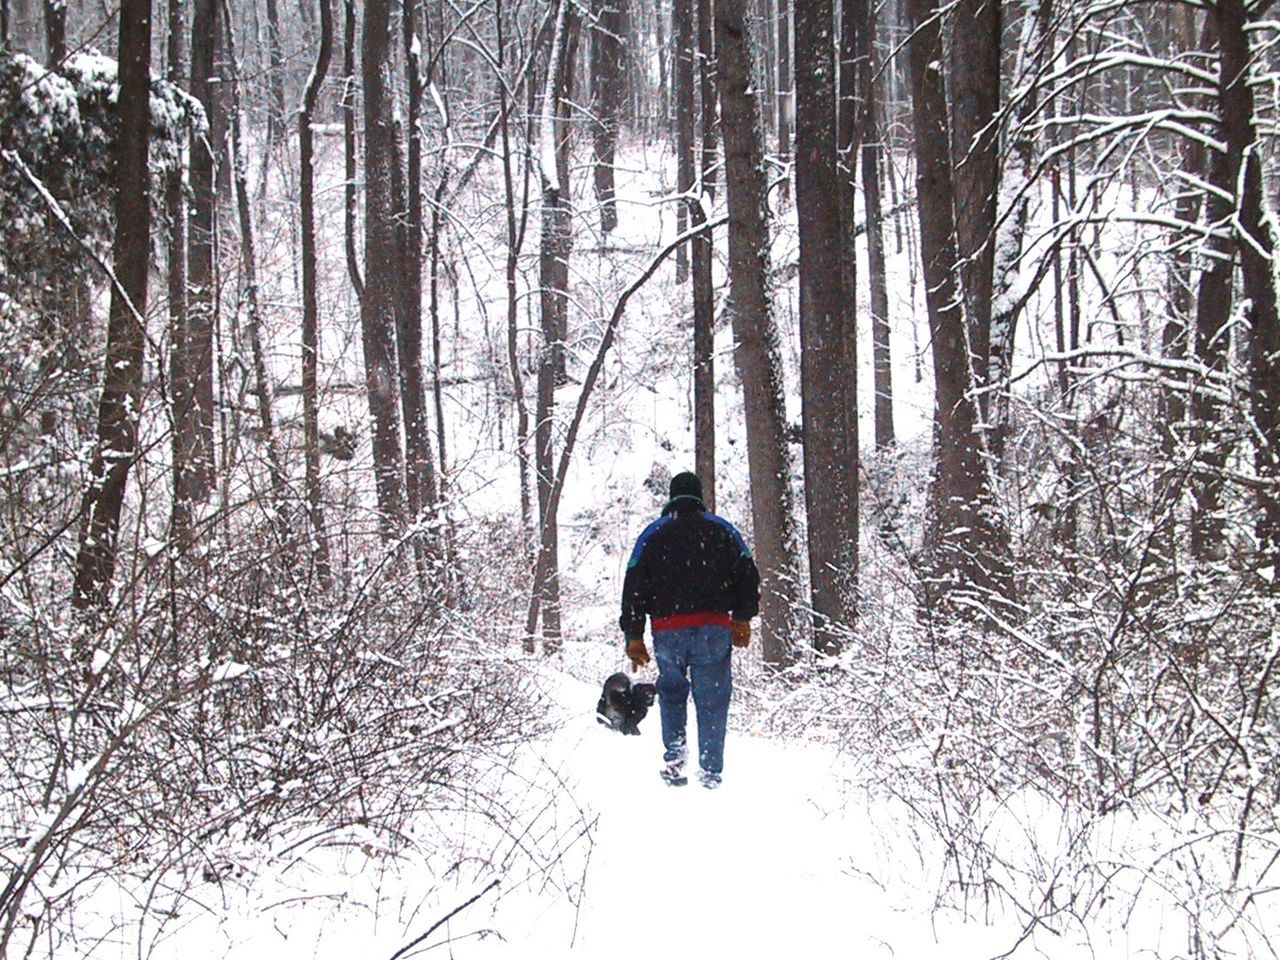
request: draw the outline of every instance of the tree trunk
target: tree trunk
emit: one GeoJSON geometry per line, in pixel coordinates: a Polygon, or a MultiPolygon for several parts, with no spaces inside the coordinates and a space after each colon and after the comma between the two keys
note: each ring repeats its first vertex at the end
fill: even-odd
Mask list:
{"type": "MultiPolygon", "coordinates": [[[[696,201],[693,195],[694,183],[694,120],[695,106],[694,61],[695,28],[693,0],[673,0],[673,6],[675,131],[677,168],[677,191],[683,197],[678,206],[677,233],[683,233],[693,221],[696,201]]],[[[683,244],[676,252],[676,283],[683,285],[689,277],[689,253],[683,244]]]]}
{"type": "Polygon", "coordinates": [[[303,315],[302,320],[302,391],[304,434],[305,482],[309,518],[312,531],[312,556],[322,583],[327,585],[331,579],[328,540],[325,530],[323,489],[321,480],[318,420],[318,335],[319,321],[314,190],[313,136],[311,126],[320,90],[327,74],[332,56],[333,32],[331,0],[319,0],[320,18],[320,40],[314,64],[306,85],[298,123],[300,162],[300,201],[303,315]]]}
{"type": "MultiPolygon", "coordinates": [[[[995,231],[1000,164],[997,116],[1000,102],[1001,3],[997,0],[958,0],[954,7],[954,28],[950,46],[951,94],[951,160],[955,214],[956,239],[975,387],[987,386],[990,349],[995,231]]],[[[987,392],[979,400],[980,415],[985,419],[988,409],[987,392]]]]}
{"type": "Polygon", "coordinates": [[[46,47],[46,65],[51,68],[57,68],[67,56],[66,42],[67,0],[44,0],[44,16],[46,47]]]}
{"type": "Polygon", "coordinates": [[[861,147],[861,172],[867,229],[868,267],[873,350],[874,419],[874,440],[876,449],[883,452],[890,449],[897,443],[894,423],[891,333],[882,214],[883,210],[880,189],[880,152],[882,148],[876,116],[875,80],[871,79],[866,87],[867,115],[861,147]]]}
{"type": "MultiPolygon", "coordinates": [[[[423,215],[421,173],[422,159],[420,118],[423,89],[416,22],[419,0],[404,0],[402,20],[408,106],[408,159],[404,190],[407,194],[407,214],[400,219],[399,234],[403,252],[399,261],[402,265],[396,313],[406,456],[407,493],[412,522],[419,523],[436,510],[438,503],[434,458],[430,435],[422,355],[423,327],[422,321],[423,215]]],[[[434,553],[433,539],[417,537],[414,542],[417,550],[434,553]]],[[[399,151],[397,147],[395,171],[399,171],[399,151]]]]}
{"type": "MultiPolygon", "coordinates": [[[[171,437],[173,497],[172,514],[175,533],[189,528],[189,503],[178,494],[186,466],[185,456],[189,443],[189,436],[182,428],[190,424],[180,420],[179,413],[191,405],[191,387],[184,363],[187,356],[188,306],[188,231],[187,206],[181,166],[175,165],[169,174],[165,187],[165,204],[169,227],[167,242],[167,284],[170,348],[169,378],[174,425],[171,437]]],[[[183,0],[167,0],[167,80],[181,88],[187,78],[186,29],[183,14],[183,0]]]]}
{"type": "MultiPolygon", "coordinates": [[[[505,267],[507,322],[507,355],[517,416],[516,454],[519,465],[522,525],[525,545],[532,541],[533,522],[528,463],[529,418],[519,357],[518,328],[519,303],[518,270],[528,208],[527,195],[519,219],[516,213],[516,194],[512,167],[513,155],[510,131],[508,85],[504,82],[499,85],[501,98],[499,119],[502,147],[503,179],[507,226],[505,267]]],[[[502,2],[495,2],[495,17],[499,70],[505,69],[505,45],[502,2]]],[[[526,164],[526,184],[528,179],[526,164]]]]}
{"type": "MultiPolygon", "coordinates": [[[[285,113],[284,59],[281,38],[280,16],[278,5],[280,0],[266,0],[267,36],[268,41],[270,102],[267,113],[267,126],[266,153],[268,157],[284,131],[285,113]]],[[[266,170],[267,166],[265,161],[262,169],[266,170]]],[[[306,0],[304,6],[312,1],[306,0]]]]}
{"type": "MultiPolygon", "coordinates": [[[[1019,103],[1017,128],[1013,138],[1014,159],[1004,192],[1015,208],[1006,214],[995,230],[992,264],[990,319],[986,353],[976,356],[975,362],[984,370],[981,380],[990,386],[987,420],[990,425],[990,446],[997,470],[1002,462],[1009,430],[1010,408],[1006,382],[1011,372],[1018,319],[1024,302],[1017,292],[1023,238],[1033,218],[1037,156],[1036,139],[1032,124],[1037,108],[1037,98],[1034,86],[1019,103]]],[[[1020,70],[1015,71],[1018,77],[1039,77],[1045,61],[1047,35],[1052,28],[1052,0],[1025,0],[1023,27],[1018,52],[1020,70]]]]}
{"type": "Polygon", "coordinates": [[[226,37],[228,41],[227,58],[230,86],[233,179],[241,237],[242,271],[244,282],[244,299],[256,389],[255,393],[271,482],[271,504],[281,538],[286,543],[291,543],[296,535],[289,527],[283,511],[286,482],[284,466],[275,431],[272,388],[266,364],[261,332],[262,322],[256,268],[256,250],[246,173],[247,158],[242,126],[239,71],[234,42],[234,32],[229,0],[221,0],[226,37]]]}
{"type": "MultiPolygon", "coordinates": [[[[709,510],[715,511],[716,495],[714,331],[713,234],[708,230],[693,238],[691,252],[693,307],[695,469],[702,482],[704,502],[709,510]]],[[[702,202],[691,205],[691,226],[702,226],[714,199],[714,169],[717,162],[713,27],[710,0],[696,0],[697,8],[701,151],[700,157],[699,184],[702,202]]]]}
{"type": "Polygon", "coordinates": [[[580,17],[576,5],[571,2],[566,5],[558,46],[553,38],[542,102],[543,118],[539,149],[543,193],[542,234],[540,261],[540,300],[541,320],[553,366],[554,384],[559,387],[567,383],[568,294],[569,264],[573,241],[569,170],[572,100],[580,17]]]}
{"type": "Polygon", "coordinates": [[[149,176],[151,0],[122,0],[120,7],[118,129],[115,146],[116,161],[114,215],[116,227],[113,249],[114,275],[108,321],[106,359],[98,411],[98,426],[87,501],[89,517],[77,556],[73,598],[76,607],[105,606],[116,565],[119,528],[128,475],[137,453],[137,435],[142,397],[150,235],[149,176]]]}
{"type": "Polygon", "coordinates": [[[344,207],[345,249],[349,278],[358,301],[364,301],[364,286],[356,243],[357,193],[356,185],[357,169],[357,151],[355,97],[356,84],[355,63],[355,33],[356,25],[354,0],[344,0],[344,76],[341,106],[343,119],[345,176],[344,185],[344,207]]]}
{"type": "Polygon", "coordinates": [[[194,135],[190,144],[189,173],[192,204],[189,226],[187,323],[181,339],[175,343],[173,362],[174,439],[174,534],[180,544],[189,541],[193,506],[206,501],[214,485],[214,410],[213,367],[215,319],[215,167],[217,119],[221,112],[221,100],[214,88],[218,30],[215,0],[194,0],[191,39],[191,77],[188,92],[203,105],[210,124],[206,135],[194,135]]]}
{"type": "Polygon", "coordinates": [[[843,237],[842,271],[847,329],[856,331],[856,227],[857,158],[861,157],[864,214],[867,236],[869,286],[873,345],[874,435],[876,450],[885,450],[894,444],[890,335],[879,173],[878,102],[873,58],[876,14],[868,0],[846,0],[841,7],[838,141],[843,167],[841,181],[841,206],[843,237]]]}
{"type": "Polygon", "coordinates": [[[753,91],[755,81],[750,42],[744,14],[744,0],[716,0],[715,29],[722,128],[726,162],[726,190],[729,218],[728,272],[738,374],[743,386],[754,535],[764,586],[761,609],[762,651],[766,664],[778,669],[794,661],[800,597],[798,551],[790,483],[793,471],[786,433],[781,356],[769,285],[769,242],[766,214],[760,103],[753,91]]]}
{"type": "Polygon", "coordinates": [[[614,170],[621,97],[624,79],[626,49],[623,40],[626,0],[593,0],[592,9],[595,25],[591,41],[591,75],[595,89],[595,121],[593,125],[594,188],[600,211],[601,232],[607,237],[618,225],[614,170]]]}
{"type": "Polygon", "coordinates": [[[1274,275],[1275,240],[1268,219],[1272,214],[1266,208],[1259,142],[1249,77],[1252,52],[1250,48],[1248,15],[1243,0],[1219,0],[1218,9],[1221,61],[1219,95],[1232,174],[1230,182],[1236,186],[1236,225],[1243,276],[1243,293],[1249,303],[1245,316],[1250,334],[1250,406],[1255,447],[1255,470],[1261,482],[1255,529],[1259,544],[1259,569],[1269,569],[1272,590],[1280,589],[1280,495],[1275,484],[1280,480],[1280,376],[1275,375],[1280,359],[1280,319],[1274,275]]]}
{"type": "Polygon", "coordinates": [[[973,397],[964,307],[959,298],[957,246],[946,93],[940,64],[942,49],[939,11],[930,0],[909,0],[914,32],[908,48],[913,90],[921,253],[932,342],[935,382],[935,474],[932,482],[925,536],[929,558],[926,597],[944,599],[954,591],[974,589],[995,598],[1012,598],[1013,585],[1007,538],[991,492],[978,426],[979,411],[973,397]]]}
{"type": "MultiPolygon", "coordinates": [[[[1211,189],[1205,193],[1207,220],[1212,232],[1206,244],[1206,263],[1201,273],[1194,318],[1194,354],[1208,373],[1221,375],[1226,372],[1230,340],[1230,314],[1232,310],[1235,244],[1229,226],[1234,204],[1229,198],[1236,192],[1232,167],[1239,164],[1215,149],[1210,156],[1208,178],[1211,189]]],[[[1222,428],[1220,403],[1211,394],[1215,384],[1202,382],[1191,392],[1189,437],[1196,449],[1196,468],[1192,486],[1193,502],[1190,529],[1191,554],[1198,560],[1217,560],[1225,557],[1225,519],[1222,512],[1223,474],[1229,448],[1222,428]]]]}
{"type": "Polygon", "coordinates": [[[543,125],[540,135],[540,160],[543,202],[540,265],[540,300],[543,343],[538,366],[535,435],[535,463],[540,520],[539,565],[543,568],[542,629],[545,648],[549,653],[559,648],[561,639],[558,563],[558,524],[550,503],[553,468],[554,387],[567,379],[563,376],[568,303],[568,263],[572,241],[569,171],[571,89],[579,20],[572,0],[561,0],[549,59],[542,107],[543,125]]]}
{"type": "MultiPolygon", "coordinates": [[[[1157,481],[1160,509],[1151,549],[1171,573],[1176,570],[1179,547],[1177,533],[1178,505],[1182,484],[1172,469],[1186,418],[1186,399],[1179,385],[1162,387],[1160,394],[1158,413],[1158,431],[1163,472],[1157,481]]],[[[1186,358],[1193,305],[1193,263],[1192,248],[1185,240],[1183,229],[1175,228],[1170,238],[1172,250],[1168,271],[1167,310],[1161,338],[1161,356],[1171,360],[1182,360],[1186,358]]],[[[1175,221],[1190,226],[1198,222],[1203,204],[1200,191],[1184,187],[1175,204],[1175,221]]],[[[1182,146],[1182,168],[1198,179],[1204,175],[1205,150],[1202,144],[1187,139],[1182,146]]],[[[1180,38],[1188,47],[1196,41],[1195,11],[1187,9],[1180,14],[1180,38]]]]}
{"type": "MultiPolygon", "coordinates": [[[[792,124],[795,115],[791,41],[791,0],[776,0],[775,58],[776,98],[776,120],[779,160],[786,172],[779,189],[783,198],[789,196],[790,178],[788,167],[791,161],[792,147],[792,124]]],[[[807,6],[810,0],[801,0],[801,6],[807,6]]],[[[801,49],[801,44],[796,43],[797,50],[801,49]]],[[[829,35],[826,42],[830,43],[829,35]]]]}
{"type": "Polygon", "coordinates": [[[854,296],[846,287],[841,254],[843,204],[831,202],[844,190],[837,153],[836,81],[831,36],[834,26],[833,3],[828,0],[808,0],[795,8],[796,69],[795,192],[799,234],[799,291],[804,469],[808,549],[816,648],[831,655],[840,652],[842,628],[850,628],[856,615],[856,580],[858,557],[858,443],[855,324],[846,308],[854,296]]]}
{"type": "Polygon", "coordinates": [[[365,124],[365,290],[361,313],[366,382],[371,423],[375,479],[382,534],[387,541],[396,538],[403,526],[405,517],[404,480],[399,400],[400,372],[397,345],[398,300],[402,295],[403,244],[398,224],[404,213],[403,178],[394,121],[394,83],[392,75],[391,0],[371,0],[365,6],[362,45],[363,85],[365,124]]]}

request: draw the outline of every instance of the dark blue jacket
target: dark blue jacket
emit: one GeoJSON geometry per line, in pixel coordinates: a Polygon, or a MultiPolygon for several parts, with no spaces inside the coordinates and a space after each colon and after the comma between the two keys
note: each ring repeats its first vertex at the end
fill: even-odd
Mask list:
{"type": "Polygon", "coordinates": [[[700,499],[680,496],[668,504],[662,515],[642,532],[632,552],[624,580],[620,626],[626,639],[643,636],[646,616],[655,620],[682,615],[728,613],[735,620],[749,620],[759,612],[759,574],[747,544],[735,527],[726,520],[705,510],[700,499]]]}

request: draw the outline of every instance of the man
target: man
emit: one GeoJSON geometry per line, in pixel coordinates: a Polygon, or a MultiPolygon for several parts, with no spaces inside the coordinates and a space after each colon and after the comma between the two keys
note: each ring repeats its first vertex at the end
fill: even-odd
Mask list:
{"type": "Polygon", "coordinates": [[[624,581],[620,622],[633,672],[651,660],[643,638],[646,616],[651,620],[654,650],[659,670],[657,688],[665,754],[661,776],[670,785],[685,785],[687,699],[691,689],[697,715],[700,781],[708,789],[721,784],[724,744],[731,689],[731,648],[749,645],[751,620],[759,611],[759,574],[745,541],[729,522],[705,510],[699,477],[686,471],[671,479],[669,499],[660,517],[643,530],[632,551],[624,581]]]}

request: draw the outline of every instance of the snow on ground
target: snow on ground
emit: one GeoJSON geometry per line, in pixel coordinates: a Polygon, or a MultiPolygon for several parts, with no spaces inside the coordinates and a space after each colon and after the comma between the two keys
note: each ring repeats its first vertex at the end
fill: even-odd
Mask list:
{"type": "MultiPolygon", "coordinates": [[[[497,784],[508,819],[494,824],[473,810],[443,811],[414,838],[420,852],[389,856],[372,834],[282,840],[251,881],[197,884],[182,893],[181,918],[140,937],[124,929],[139,913],[125,896],[97,908],[113,915],[120,940],[98,945],[92,956],[271,958],[275,960],[348,960],[352,957],[391,958],[447,915],[476,898],[406,955],[476,958],[610,958],[728,956],[746,958],[801,955],[959,960],[997,957],[1018,943],[1019,925],[992,906],[984,920],[934,905],[944,858],[912,832],[910,818],[889,802],[870,800],[852,787],[855,759],[813,742],[772,740],[731,729],[726,752],[725,783],[719,790],[668,787],[658,778],[661,744],[656,709],[644,720],[640,737],[623,737],[595,723],[596,683],[574,677],[612,668],[615,648],[593,641],[570,644],[559,659],[530,661],[556,721],[552,733],[529,744],[497,784]]],[[[1134,941],[1096,937],[1088,948],[1046,934],[1030,939],[1016,956],[1125,958],[1158,939],[1160,917],[1147,917],[1135,928],[1134,941]]]]}

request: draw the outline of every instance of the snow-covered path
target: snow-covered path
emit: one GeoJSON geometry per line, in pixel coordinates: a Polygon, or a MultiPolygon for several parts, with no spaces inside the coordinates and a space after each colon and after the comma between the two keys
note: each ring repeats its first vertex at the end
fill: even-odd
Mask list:
{"type": "Polygon", "coordinates": [[[546,758],[563,779],[565,788],[595,821],[582,898],[569,921],[561,909],[503,926],[506,943],[495,956],[649,958],[659,951],[671,957],[734,956],[746,958],[799,955],[912,958],[990,956],[1009,946],[1008,933],[972,924],[943,933],[930,919],[928,897],[903,897],[899,882],[925,873],[913,850],[902,851],[908,863],[898,863],[892,845],[866,817],[866,807],[842,795],[841,757],[822,747],[782,743],[731,731],[727,742],[724,786],[712,792],[696,784],[672,789],[659,780],[661,744],[656,708],[641,725],[640,737],[624,737],[596,725],[592,711],[598,688],[557,673],[548,692],[565,718],[546,758]]]}
{"type": "MultiPolygon", "coordinates": [[[[895,803],[867,797],[851,787],[859,760],[818,744],[753,736],[731,722],[722,788],[667,787],[658,776],[662,746],[656,709],[641,723],[641,737],[623,737],[594,722],[598,685],[569,675],[592,676],[612,650],[570,644],[564,664],[539,658],[530,667],[551,712],[552,732],[523,746],[511,764],[497,768],[504,820],[459,810],[412,831],[420,855],[387,856],[375,835],[312,845],[285,838],[242,885],[193,887],[185,897],[189,909],[159,930],[130,931],[138,901],[124,895],[98,902],[113,934],[94,944],[93,957],[217,957],[301,960],[446,956],[468,960],[547,960],[728,957],[740,960],[791,956],[978,960],[1002,956],[1020,941],[1017,920],[988,904],[990,923],[952,909],[934,910],[943,856],[895,803]]],[[[1157,914],[1087,944],[1074,937],[1034,935],[1014,954],[1066,960],[1130,957],[1136,946],[1157,942],[1164,920],[1157,914]]]]}
{"type": "MultiPolygon", "coordinates": [[[[752,956],[792,947],[831,945],[849,936],[852,884],[843,871],[842,850],[828,835],[844,820],[838,813],[827,819],[812,795],[814,785],[835,784],[822,756],[809,750],[786,750],[763,740],[731,735],[726,751],[725,786],[710,792],[692,781],[686,788],[667,787],[657,775],[662,750],[656,709],[642,724],[640,737],[624,737],[598,726],[589,710],[599,691],[567,678],[555,693],[568,717],[557,740],[566,784],[581,804],[598,814],[582,907],[572,951],[581,955],[648,956],[663,942],[692,957],[726,949],[752,956]]],[[[537,944],[553,956],[555,933],[547,930],[553,941],[537,944]]],[[[532,947],[543,937],[533,928],[525,945],[532,947]]]]}

